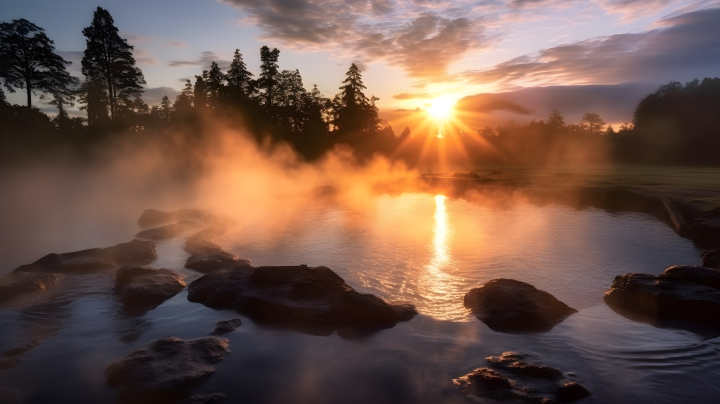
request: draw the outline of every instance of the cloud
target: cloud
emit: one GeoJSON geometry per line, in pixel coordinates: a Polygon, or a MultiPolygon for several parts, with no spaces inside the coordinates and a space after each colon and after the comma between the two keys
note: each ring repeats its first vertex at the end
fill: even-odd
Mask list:
{"type": "Polygon", "coordinates": [[[486,71],[469,71],[464,74],[471,84],[523,85],[590,84],[608,84],[639,81],[650,81],[689,80],[695,77],[716,76],[720,68],[720,9],[708,9],[684,14],[663,20],[655,28],[645,32],[624,34],[601,37],[542,50],[536,54],[522,56],[499,64],[486,71]]]}
{"type": "Polygon", "coordinates": [[[649,15],[653,15],[657,13],[673,3],[679,3],[675,0],[595,0],[596,3],[602,8],[609,13],[614,13],[623,14],[620,21],[626,21],[649,15]]]}
{"type": "Polygon", "coordinates": [[[513,112],[519,114],[526,115],[530,113],[531,111],[511,101],[502,98],[494,94],[478,94],[480,95],[469,96],[461,98],[455,105],[455,109],[462,111],[482,113],[487,113],[498,110],[513,112]]]}
{"type": "Polygon", "coordinates": [[[164,96],[167,95],[171,101],[174,101],[176,97],[180,92],[178,90],[168,87],[158,87],[154,88],[145,88],[142,97],[144,102],[151,106],[160,104],[164,96]]]}
{"type": "Polygon", "coordinates": [[[221,70],[227,70],[230,65],[230,61],[221,59],[218,55],[211,51],[204,51],[199,59],[195,60],[179,60],[171,61],[167,66],[174,67],[201,66],[204,69],[209,69],[212,62],[216,62],[219,66],[221,70]]]}
{"type": "Polygon", "coordinates": [[[188,46],[188,45],[182,42],[178,41],[172,41],[167,44],[167,46],[171,47],[180,48],[187,48],[188,46]]]}
{"type": "Polygon", "coordinates": [[[419,99],[427,99],[434,98],[434,95],[426,92],[422,93],[401,93],[393,95],[392,98],[398,100],[419,99]]]}
{"type": "Polygon", "coordinates": [[[153,56],[147,49],[141,48],[135,48],[133,52],[133,57],[135,58],[137,65],[157,65],[160,63],[158,59],[153,56]]]}

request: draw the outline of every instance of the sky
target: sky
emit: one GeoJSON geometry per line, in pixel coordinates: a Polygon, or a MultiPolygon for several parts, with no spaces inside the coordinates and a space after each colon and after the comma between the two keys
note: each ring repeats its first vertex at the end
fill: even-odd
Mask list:
{"type": "MultiPolygon", "coordinates": [[[[488,111],[498,119],[533,119],[545,117],[553,108],[565,109],[570,122],[591,109],[605,115],[609,124],[632,120],[632,108],[643,95],[672,80],[684,82],[697,78],[720,76],[720,0],[413,0],[132,0],[116,1],[94,0],[0,0],[0,21],[24,18],[44,28],[62,56],[73,62],[69,72],[81,78],[80,61],[86,43],[81,31],[90,24],[96,6],[109,10],[121,34],[135,49],[134,55],[148,82],[143,99],[152,106],[166,94],[173,100],[188,78],[201,73],[214,60],[225,70],[236,48],[240,50],[251,72],[259,72],[259,48],[264,45],[280,49],[280,69],[299,70],[308,89],[315,83],[327,98],[335,95],[351,62],[361,66],[367,94],[379,97],[378,105],[387,118],[415,108],[426,108],[438,100],[452,101],[489,92],[523,106],[522,111],[488,111]]],[[[23,95],[6,93],[11,102],[23,104],[23,95]]],[[[53,108],[45,105],[44,110],[52,113],[53,108]]]]}

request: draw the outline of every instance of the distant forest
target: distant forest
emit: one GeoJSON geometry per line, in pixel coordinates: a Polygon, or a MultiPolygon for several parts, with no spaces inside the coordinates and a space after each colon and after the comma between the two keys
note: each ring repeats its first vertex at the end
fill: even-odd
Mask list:
{"type": "Polygon", "coordinates": [[[697,80],[684,84],[671,82],[641,100],[635,109],[633,122],[615,129],[593,112],[586,113],[579,124],[567,124],[560,111],[555,110],[547,119],[526,124],[508,124],[456,132],[452,137],[440,138],[406,128],[398,135],[387,122],[379,118],[375,96],[366,96],[360,68],[352,63],[334,98],[326,98],[316,87],[305,89],[299,70],[279,70],[279,49],[263,46],[260,50],[261,65],[257,77],[248,70],[241,53],[237,49],[228,70],[223,72],[215,61],[193,81],[189,80],[174,101],[164,96],[160,105],[148,106],[142,99],[144,77],[133,56],[134,48],[121,38],[109,12],[98,6],[89,25],[82,30],[87,44],[82,61],[83,81],[69,75],[66,67],[71,64],[56,53],[53,41],[46,36],[43,29],[24,19],[0,23],[0,78],[5,89],[10,92],[25,90],[27,105],[10,105],[0,86],[0,156],[5,162],[21,156],[65,148],[87,158],[94,151],[118,140],[167,146],[181,158],[190,160],[211,143],[219,128],[244,130],[259,142],[287,142],[308,162],[317,159],[337,145],[347,144],[360,159],[377,154],[418,166],[440,159],[438,150],[442,150],[453,163],[480,165],[527,165],[561,163],[595,163],[616,162],[636,164],[720,165],[720,78],[697,80]],[[33,95],[43,102],[57,107],[58,114],[51,118],[33,105],[33,95]],[[65,108],[76,105],[87,114],[87,118],[70,117],[65,108]]]}

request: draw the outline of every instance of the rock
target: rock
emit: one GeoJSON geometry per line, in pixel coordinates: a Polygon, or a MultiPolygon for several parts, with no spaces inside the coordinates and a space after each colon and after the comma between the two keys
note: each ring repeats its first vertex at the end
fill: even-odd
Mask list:
{"type": "Polygon", "coordinates": [[[234,269],[244,267],[250,267],[250,261],[246,259],[241,259],[234,255],[226,252],[216,243],[219,238],[227,232],[227,224],[217,224],[208,227],[198,232],[187,238],[184,247],[185,251],[192,255],[186,261],[185,267],[196,270],[203,273],[208,273],[219,270],[226,269],[234,269]]]}
{"type": "Polygon", "coordinates": [[[698,218],[694,220],[690,226],[690,233],[692,236],[693,241],[706,248],[720,246],[720,217],[713,217],[709,218],[698,218]]]}
{"type": "Polygon", "coordinates": [[[634,320],[657,324],[661,319],[670,318],[720,325],[720,290],[700,284],[687,281],[673,275],[663,274],[656,276],[638,273],[630,273],[615,278],[611,287],[603,296],[607,305],[621,314],[634,320]]]}
{"type": "Polygon", "coordinates": [[[0,358],[0,369],[6,369],[11,368],[17,366],[22,363],[17,357],[18,356],[29,351],[43,342],[42,340],[36,340],[32,340],[20,346],[15,347],[10,349],[3,354],[0,358]]]}
{"type": "Polygon", "coordinates": [[[524,361],[524,360],[531,355],[515,352],[505,352],[500,356],[490,356],[485,359],[491,363],[496,364],[512,372],[534,378],[556,379],[562,377],[563,373],[558,369],[542,365],[538,365],[524,361]]]}
{"type": "Polygon", "coordinates": [[[124,306],[127,314],[137,314],[146,312],[155,308],[163,302],[183,290],[186,286],[182,276],[168,269],[156,269],[145,267],[138,267],[126,266],[117,270],[114,291],[120,299],[124,306]]]}
{"type": "Polygon", "coordinates": [[[590,391],[582,385],[576,382],[568,382],[557,390],[556,394],[558,401],[562,403],[567,402],[572,402],[580,400],[591,395],[590,391]]]}
{"type": "Polygon", "coordinates": [[[235,329],[239,327],[242,323],[241,319],[237,318],[233,318],[235,319],[222,320],[218,322],[213,332],[214,335],[222,334],[234,331],[235,329]]]}
{"type": "Polygon", "coordinates": [[[227,338],[209,337],[187,340],[174,337],[166,337],[157,340],[142,348],[133,351],[124,358],[110,365],[105,372],[107,384],[120,389],[118,400],[123,403],[174,403],[187,394],[189,387],[197,384],[215,372],[214,364],[218,363],[229,351],[227,338]]]}
{"type": "Polygon", "coordinates": [[[139,238],[149,239],[156,240],[168,239],[173,238],[181,234],[186,228],[181,224],[176,223],[176,224],[165,225],[160,227],[142,231],[134,235],[139,238]]]}
{"type": "Polygon", "coordinates": [[[337,329],[360,330],[371,331],[393,327],[397,322],[410,320],[417,313],[412,305],[391,305],[371,294],[361,294],[346,284],[342,278],[326,267],[288,266],[268,266],[255,268],[248,267],[212,272],[196,280],[189,285],[188,300],[218,309],[232,308],[251,317],[256,322],[288,326],[313,333],[328,334],[337,329]]]}
{"type": "Polygon", "coordinates": [[[703,252],[702,257],[702,266],[711,268],[720,269],[720,247],[714,249],[703,252]]]}
{"type": "Polygon", "coordinates": [[[33,293],[43,292],[57,283],[60,279],[59,275],[44,273],[14,272],[7,274],[0,274],[0,302],[14,299],[20,296],[33,293]]]}
{"type": "Polygon", "coordinates": [[[161,225],[172,222],[176,222],[184,220],[199,222],[206,222],[211,216],[208,211],[196,209],[184,209],[168,212],[152,209],[146,209],[141,215],[138,220],[139,227],[146,228],[161,225]]]}
{"type": "Polygon", "coordinates": [[[14,272],[56,273],[71,272],[92,272],[121,265],[134,264],[141,265],[151,262],[157,258],[154,242],[135,239],[129,242],[106,248],[96,248],[61,254],[49,254],[31,264],[20,266],[14,272]]]}
{"type": "Polygon", "coordinates": [[[186,400],[184,404],[208,404],[217,402],[222,400],[228,397],[224,393],[218,392],[206,394],[199,395],[195,395],[186,400]]]}
{"type": "Polygon", "coordinates": [[[529,284],[511,279],[494,279],[482,286],[471,290],[464,297],[464,307],[471,309],[473,314],[495,331],[504,332],[539,332],[548,331],[561,322],[567,317],[577,311],[557,299],[552,295],[529,284]]]}
{"type": "Polygon", "coordinates": [[[720,270],[716,269],[697,266],[692,266],[677,265],[666,268],[662,275],[669,277],[675,277],[690,282],[710,287],[716,289],[720,289],[720,270]]]}
{"type": "Polygon", "coordinates": [[[452,177],[459,178],[475,179],[479,179],[481,178],[477,173],[471,172],[467,173],[455,172],[452,177]]]}

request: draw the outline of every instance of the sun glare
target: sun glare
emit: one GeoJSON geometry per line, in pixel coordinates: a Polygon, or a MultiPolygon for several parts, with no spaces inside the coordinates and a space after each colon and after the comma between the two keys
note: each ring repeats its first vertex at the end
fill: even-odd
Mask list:
{"type": "Polygon", "coordinates": [[[431,105],[428,111],[435,120],[447,120],[451,116],[453,108],[454,102],[447,98],[435,98],[431,103],[431,105]]]}

